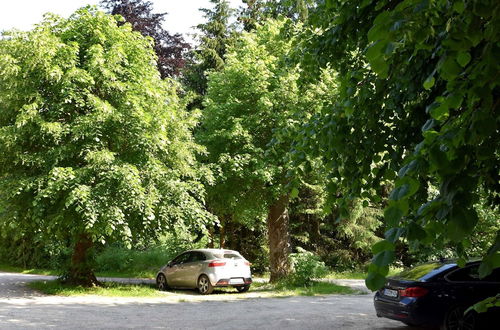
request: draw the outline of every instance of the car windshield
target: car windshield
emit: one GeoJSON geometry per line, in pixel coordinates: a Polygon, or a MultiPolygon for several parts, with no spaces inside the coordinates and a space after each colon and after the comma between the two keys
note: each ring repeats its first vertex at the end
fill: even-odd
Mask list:
{"type": "Polygon", "coordinates": [[[445,264],[438,262],[430,262],[432,263],[427,263],[419,265],[415,267],[405,270],[398,274],[394,276],[394,278],[403,280],[418,281],[426,281],[444,270],[449,268],[454,267],[454,264],[445,264]]]}

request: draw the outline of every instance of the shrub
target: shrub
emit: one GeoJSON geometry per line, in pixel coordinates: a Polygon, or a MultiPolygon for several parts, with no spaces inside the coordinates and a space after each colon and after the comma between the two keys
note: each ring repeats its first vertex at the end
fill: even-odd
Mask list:
{"type": "Polygon", "coordinates": [[[307,251],[302,248],[298,247],[297,252],[290,255],[290,262],[292,266],[292,272],[288,279],[290,281],[295,285],[307,286],[311,284],[312,280],[316,278],[321,278],[327,274],[328,270],[324,262],[321,261],[319,257],[315,255],[311,252],[307,251]]]}

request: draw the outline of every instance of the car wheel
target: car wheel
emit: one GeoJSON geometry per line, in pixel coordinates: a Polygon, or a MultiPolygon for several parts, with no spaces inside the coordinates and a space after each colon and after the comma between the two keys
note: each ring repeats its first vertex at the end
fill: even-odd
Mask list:
{"type": "Polygon", "coordinates": [[[470,312],[464,315],[466,308],[462,306],[456,306],[447,311],[443,324],[441,328],[444,330],[471,330],[475,329],[476,323],[476,316],[474,312],[470,312]]]}
{"type": "Polygon", "coordinates": [[[200,294],[205,295],[211,294],[213,290],[213,287],[209,279],[206,275],[201,275],[198,280],[198,284],[197,287],[200,294]]]}
{"type": "Polygon", "coordinates": [[[404,321],[400,321],[403,323],[407,326],[412,327],[416,327],[417,325],[413,323],[404,321]]]}
{"type": "Polygon", "coordinates": [[[251,285],[246,285],[244,286],[240,286],[236,287],[237,291],[240,293],[247,292],[249,290],[250,286],[251,285]]]}
{"type": "Polygon", "coordinates": [[[169,287],[166,278],[164,274],[160,273],[157,277],[156,280],[157,288],[161,291],[165,291],[169,289],[169,287]]]}

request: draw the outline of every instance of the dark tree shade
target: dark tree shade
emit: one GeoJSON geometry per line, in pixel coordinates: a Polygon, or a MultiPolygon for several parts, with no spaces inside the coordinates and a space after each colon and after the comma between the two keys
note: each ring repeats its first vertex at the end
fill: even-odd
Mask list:
{"type": "Polygon", "coordinates": [[[190,44],[185,41],[181,34],[171,34],[161,27],[167,13],[152,13],[152,2],[140,0],[103,0],[100,5],[109,11],[110,14],[123,16],[125,20],[131,24],[133,29],[141,33],[142,35],[152,37],[155,43],[154,49],[158,57],[158,68],[162,78],[169,77],[178,76],[181,70],[185,65],[185,53],[191,48],[190,44]]]}

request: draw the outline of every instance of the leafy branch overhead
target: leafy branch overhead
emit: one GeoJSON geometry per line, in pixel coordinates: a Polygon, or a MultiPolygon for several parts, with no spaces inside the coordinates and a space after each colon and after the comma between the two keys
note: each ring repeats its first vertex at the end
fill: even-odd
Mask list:
{"type": "MultiPolygon", "coordinates": [[[[464,251],[470,243],[470,235],[479,219],[473,205],[478,202],[481,191],[487,192],[489,205],[494,208],[500,204],[499,101],[499,74],[498,53],[500,4],[496,1],[467,2],[459,1],[367,1],[359,5],[355,2],[326,1],[317,7],[311,18],[314,34],[303,43],[308,50],[303,57],[304,62],[312,66],[329,64],[341,73],[340,96],[335,106],[319,119],[320,145],[311,143],[312,152],[322,150],[335,178],[332,193],[341,188],[348,190],[348,198],[365,194],[376,202],[385,183],[394,184],[385,212],[386,239],[373,247],[374,256],[367,283],[372,290],[382,285],[390,263],[394,260],[395,245],[401,238],[424,245],[446,242],[454,243],[463,263],[467,257],[464,251]],[[432,193],[432,187],[438,187],[437,193],[432,193]]],[[[498,237],[482,264],[483,276],[500,266],[498,237]]]]}

